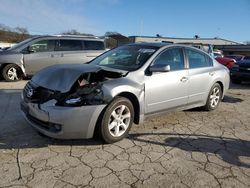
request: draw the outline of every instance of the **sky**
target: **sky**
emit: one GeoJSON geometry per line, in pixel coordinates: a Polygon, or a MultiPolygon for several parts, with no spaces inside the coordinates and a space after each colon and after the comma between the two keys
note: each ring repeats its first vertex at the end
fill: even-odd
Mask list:
{"type": "Polygon", "coordinates": [[[27,28],[31,34],[56,34],[73,29],[83,33],[90,33],[99,36],[104,35],[106,31],[118,32],[126,36],[132,36],[136,35],[143,36],[154,36],[158,34],[165,37],[191,38],[195,35],[205,38],[209,38],[218,37],[239,42],[250,41],[250,0],[0,0],[0,23],[13,28],[18,26],[27,28]]]}

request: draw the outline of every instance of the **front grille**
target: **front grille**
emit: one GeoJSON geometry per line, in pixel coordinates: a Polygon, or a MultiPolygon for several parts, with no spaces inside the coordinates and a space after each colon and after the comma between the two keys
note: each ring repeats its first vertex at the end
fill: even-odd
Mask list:
{"type": "Polygon", "coordinates": [[[41,103],[47,102],[47,101],[52,99],[56,99],[58,97],[56,97],[58,92],[53,91],[42,87],[38,86],[31,82],[28,82],[25,87],[23,91],[24,100],[27,102],[38,103],[43,104],[41,103]]]}

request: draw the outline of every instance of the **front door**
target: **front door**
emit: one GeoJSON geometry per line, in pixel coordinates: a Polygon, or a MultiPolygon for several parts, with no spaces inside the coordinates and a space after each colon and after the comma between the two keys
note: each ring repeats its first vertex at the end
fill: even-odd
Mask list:
{"type": "Polygon", "coordinates": [[[55,42],[57,41],[53,40],[46,40],[48,39],[44,40],[37,41],[29,46],[27,52],[29,53],[24,54],[24,62],[26,73],[26,74],[31,75],[35,74],[38,71],[46,67],[57,63],[57,59],[54,55],[55,42]]]}
{"type": "Polygon", "coordinates": [[[172,108],[181,107],[187,105],[188,95],[188,86],[189,82],[188,77],[188,72],[185,67],[183,51],[182,48],[174,48],[168,49],[159,54],[153,63],[153,65],[157,64],[161,64],[170,65],[170,72],[156,72],[151,75],[145,77],[145,113],[148,114],[170,109],[172,108]]]}

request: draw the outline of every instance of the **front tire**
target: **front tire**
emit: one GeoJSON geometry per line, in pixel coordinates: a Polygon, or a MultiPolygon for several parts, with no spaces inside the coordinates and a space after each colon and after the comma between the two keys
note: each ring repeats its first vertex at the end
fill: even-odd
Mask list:
{"type": "Polygon", "coordinates": [[[2,70],[2,76],[7,82],[11,82],[18,81],[22,79],[22,72],[18,66],[14,64],[9,64],[5,66],[2,70]]]}
{"type": "Polygon", "coordinates": [[[215,83],[211,89],[208,96],[206,104],[204,107],[205,110],[209,111],[213,110],[217,108],[221,100],[222,96],[222,91],[221,86],[217,83],[215,83]]]}
{"type": "Polygon", "coordinates": [[[99,129],[99,133],[103,140],[107,143],[113,143],[118,141],[121,140],[127,136],[130,129],[133,123],[134,117],[134,109],[132,104],[131,101],[126,98],[122,97],[117,97],[109,104],[104,113],[102,117],[101,123],[99,129]]]}

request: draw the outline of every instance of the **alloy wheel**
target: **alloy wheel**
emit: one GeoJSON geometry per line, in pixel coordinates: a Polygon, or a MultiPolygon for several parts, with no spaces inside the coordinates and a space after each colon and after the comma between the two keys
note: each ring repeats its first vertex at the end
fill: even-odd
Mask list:
{"type": "Polygon", "coordinates": [[[214,87],[210,96],[210,104],[212,108],[214,108],[218,105],[220,98],[220,88],[216,87],[214,87]]]}
{"type": "Polygon", "coordinates": [[[19,80],[18,76],[17,69],[13,67],[11,67],[7,72],[8,78],[11,80],[19,80]]]}
{"type": "Polygon", "coordinates": [[[109,133],[114,137],[119,137],[123,135],[126,131],[128,128],[130,124],[131,118],[131,113],[129,109],[126,105],[119,105],[113,110],[109,118],[109,122],[108,127],[109,133]]]}

